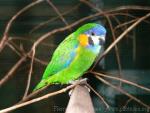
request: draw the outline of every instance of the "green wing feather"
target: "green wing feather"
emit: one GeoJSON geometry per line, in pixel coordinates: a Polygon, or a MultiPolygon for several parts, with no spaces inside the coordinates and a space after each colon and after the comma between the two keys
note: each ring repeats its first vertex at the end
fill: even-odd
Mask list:
{"type": "Polygon", "coordinates": [[[71,62],[72,60],[75,56],[75,51],[78,44],[78,42],[74,35],[76,34],[72,34],[70,35],[58,46],[53,55],[51,61],[46,68],[46,69],[43,75],[42,79],[46,79],[50,76],[53,75],[67,67],[71,62]]]}
{"type": "Polygon", "coordinates": [[[73,33],[70,35],[62,42],[60,44],[57,48],[53,54],[52,58],[50,62],[46,68],[43,75],[42,79],[39,84],[35,87],[34,91],[43,87],[47,85],[47,83],[48,79],[55,75],[56,73],[60,72],[60,71],[65,69],[71,62],[71,60],[73,60],[75,56],[76,52],[76,48],[78,44],[78,41],[75,35],[75,33],[73,33]]]}

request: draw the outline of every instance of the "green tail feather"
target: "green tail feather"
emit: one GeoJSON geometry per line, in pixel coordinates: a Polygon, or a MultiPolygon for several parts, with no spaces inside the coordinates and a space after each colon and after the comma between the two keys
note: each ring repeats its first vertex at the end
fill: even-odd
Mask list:
{"type": "Polygon", "coordinates": [[[38,84],[34,89],[33,91],[35,91],[39,89],[43,88],[51,84],[53,84],[57,81],[57,77],[56,76],[52,76],[46,79],[42,79],[40,82],[39,84],[38,82],[38,84]]]}
{"type": "Polygon", "coordinates": [[[44,87],[48,85],[47,84],[45,80],[43,80],[39,83],[38,84],[34,89],[33,91],[35,91],[44,87]]]}

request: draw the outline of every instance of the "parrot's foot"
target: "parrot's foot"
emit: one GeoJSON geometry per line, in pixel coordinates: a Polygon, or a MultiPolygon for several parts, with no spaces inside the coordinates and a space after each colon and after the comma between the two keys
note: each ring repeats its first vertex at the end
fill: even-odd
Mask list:
{"type": "MultiPolygon", "coordinates": [[[[87,89],[90,93],[90,88],[87,87],[89,86],[86,86],[87,82],[88,79],[86,78],[82,78],[84,79],[80,79],[73,81],[71,81],[70,84],[75,84],[80,83],[80,85],[84,85],[85,88],[87,88],[87,89]]],[[[73,90],[72,88],[69,92],[69,96],[71,96],[73,91],[73,90]]]]}
{"type": "Polygon", "coordinates": [[[90,92],[90,88],[86,85],[83,87],[87,88],[88,92],[90,92]]]}
{"type": "Polygon", "coordinates": [[[82,84],[86,84],[86,80],[87,82],[88,78],[82,78],[84,79],[73,80],[75,81],[70,81],[69,83],[74,85],[75,84],[79,83],[82,84]]]}
{"type": "Polygon", "coordinates": [[[71,89],[68,94],[70,95],[68,96],[71,96],[73,91],[73,89],[71,89]]]}

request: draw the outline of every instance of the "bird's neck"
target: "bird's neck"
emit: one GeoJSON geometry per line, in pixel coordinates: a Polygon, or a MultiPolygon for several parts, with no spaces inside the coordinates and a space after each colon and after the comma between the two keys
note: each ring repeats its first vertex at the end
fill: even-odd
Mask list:
{"type": "Polygon", "coordinates": [[[93,45],[87,45],[89,46],[85,47],[96,54],[98,54],[100,52],[101,46],[100,45],[96,45],[92,46],[93,45]]]}

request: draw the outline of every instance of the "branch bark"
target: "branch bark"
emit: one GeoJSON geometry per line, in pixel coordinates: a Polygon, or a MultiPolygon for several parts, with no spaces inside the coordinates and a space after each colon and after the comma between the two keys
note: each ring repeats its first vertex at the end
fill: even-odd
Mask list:
{"type": "Polygon", "coordinates": [[[68,105],[65,113],[95,113],[94,110],[94,109],[91,99],[88,89],[86,87],[79,85],[77,85],[73,91],[68,105]]]}

